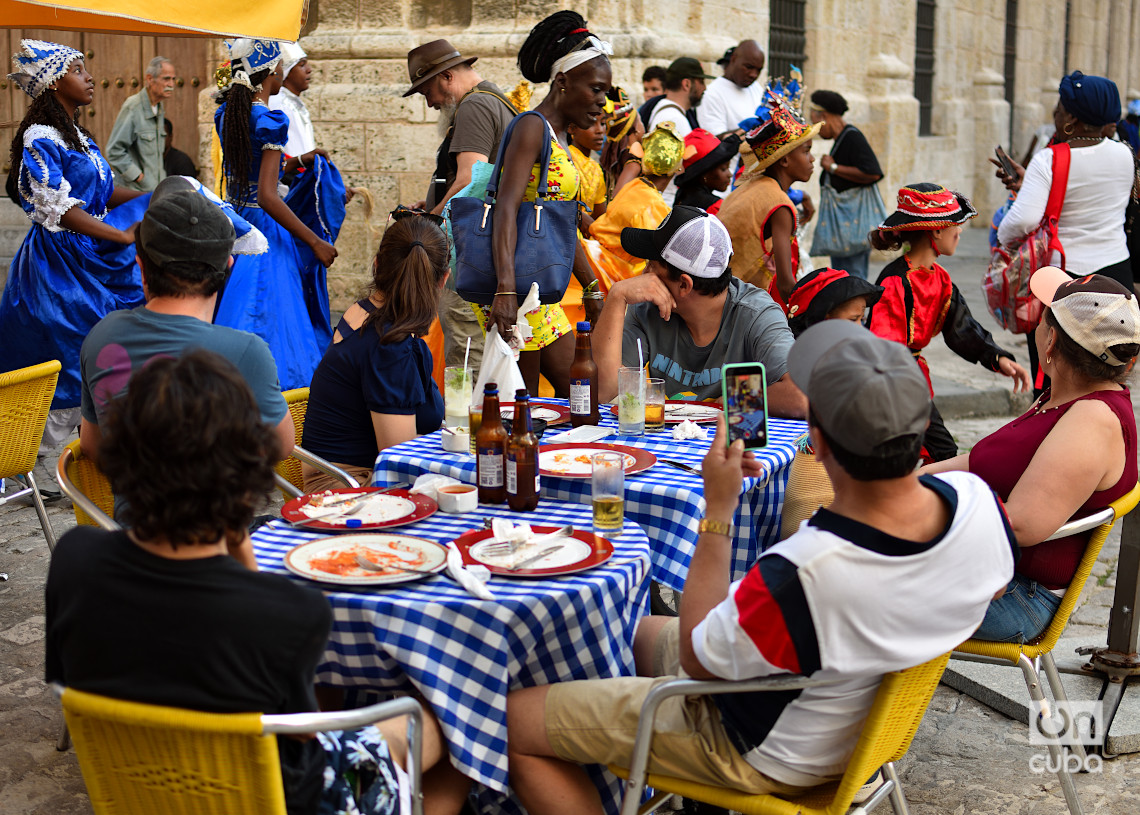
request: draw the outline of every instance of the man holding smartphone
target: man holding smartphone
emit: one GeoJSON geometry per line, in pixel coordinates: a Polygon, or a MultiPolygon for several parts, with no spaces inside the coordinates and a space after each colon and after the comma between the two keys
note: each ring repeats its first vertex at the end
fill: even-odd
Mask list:
{"type": "Polygon", "coordinates": [[[879,338],[855,323],[833,319],[807,329],[789,355],[789,371],[811,402],[811,441],[834,486],[836,499],[786,540],[764,552],[742,580],[730,584],[734,518],[744,477],[757,469],[739,441],[727,446],[723,418],[702,467],[707,508],[687,577],[680,618],[646,616],[639,624],[633,648],[639,676],[575,681],[516,690],[507,697],[508,745],[512,786],[531,815],[568,812],[602,815],[601,800],[580,764],[597,763],[628,767],[644,699],[655,686],[683,674],[699,679],[741,680],[786,673],[836,681],[833,685],[799,691],[668,698],[658,709],[648,771],[749,793],[795,795],[843,775],[884,674],[926,662],[958,645],[975,631],[995,594],[1004,594],[1018,551],[997,496],[980,478],[964,472],[919,477],[915,472],[932,401],[924,378],[905,347],[879,338]]]}
{"type": "Polygon", "coordinates": [[[644,274],[617,282],[610,290],[593,334],[593,350],[599,370],[599,401],[611,401],[617,393],[617,369],[622,366],[637,366],[642,357],[652,377],[663,377],[668,398],[720,399],[721,395],[721,369],[726,363],[761,362],[765,367],[769,413],[776,417],[805,418],[807,400],[787,375],[787,356],[794,340],[781,309],[766,292],[734,277],[729,264],[732,253],[731,237],[721,221],[696,207],[676,206],[656,230],[627,228],[621,232],[622,248],[632,256],[648,260],[644,274]]]}

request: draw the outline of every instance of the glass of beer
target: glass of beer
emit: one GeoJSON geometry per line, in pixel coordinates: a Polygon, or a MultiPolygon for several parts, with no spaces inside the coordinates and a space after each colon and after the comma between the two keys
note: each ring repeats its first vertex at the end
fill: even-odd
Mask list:
{"type": "Polygon", "coordinates": [[[619,411],[619,424],[618,433],[622,435],[642,435],[645,429],[645,372],[639,367],[620,367],[618,373],[618,389],[617,400],[619,411]]]}
{"type": "Polygon", "coordinates": [[[607,452],[595,453],[592,457],[592,481],[593,526],[595,532],[601,534],[610,533],[622,530],[624,517],[624,477],[625,455],[620,452],[607,452]]]}
{"type": "Polygon", "coordinates": [[[473,379],[470,371],[461,366],[447,366],[444,372],[445,425],[452,428],[467,427],[469,419],[468,410],[472,400],[473,379]]]}
{"type": "Polygon", "coordinates": [[[665,404],[665,383],[663,378],[649,378],[646,382],[645,413],[645,427],[646,431],[655,430],[661,430],[664,426],[665,404]]]}
{"type": "Polygon", "coordinates": [[[476,452],[476,436],[482,424],[482,403],[478,404],[471,404],[468,411],[468,421],[470,436],[469,452],[474,456],[476,452]]]}

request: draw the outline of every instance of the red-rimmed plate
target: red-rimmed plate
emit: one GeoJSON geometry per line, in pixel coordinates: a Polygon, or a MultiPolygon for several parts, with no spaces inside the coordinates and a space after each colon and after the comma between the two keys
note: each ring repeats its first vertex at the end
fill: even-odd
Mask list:
{"type": "Polygon", "coordinates": [[[375,487],[335,489],[299,497],[287,502],[282,508],[281,515],[283,519],[308,530],[344,533],[352,533],[396,527],[416,522],[432,515],[438,510],[438,504],[428,496],[410,493],[407,489],[383,489],[375,487]],[[327,520],[312,517],[309,512],[315,509],[320,513],[320,501],[346,496],[375,494],[360,511],[351,515],[334,516],[327,520]],[[350,518],[362,521],[359,525],[347,525],[350,518]]]}
{"type": "MultiPolygon", "coordinates": [[[[604,563],[613,555],[614,547],[610,541],[587,530],[575,530],[570,536],[548,540],[531,549],[520,549],[514,556],[496,558],[481,552],[481,548],[493,541],[495,533],[491,530],[473,530],[462,535],[454,541],[462,556],[465,565],[484,565],[492,573],[500,576],[522,578],[544,578],[576,573],[591,569],[604,563]],[[511,571],[509,564],[524,559],[554,544],[561,544],[564,548],[527,567],[511,571]]],[[[532,531],[537,535],[556,531],[558,527],[550,526],[532,526],[532,531]]]]}
{"type": "MultiPolygon", "coordinates": [[[[721,405],[713,401],[667,400],[665,406],[665,424],[678,424],[686,420],[696,423],[714,423],[722,411],[721,405]]],[[[609,409],[616,418],[620,414],[616,404],[609,409]]]]}
{"type": "MultiPolygon", "coordinates": [[[[570,420],[571,415],[569,406],[532,401],[530,402],[532,419],[541,419],[546,422],[548,426],[562,424],[570,420]]],[[[499,405],[502,418],[513,420],[514,412],[514,402],[504,402],[499,405]]]]}
{"type": "Polygon", "coordinates": [[[625,475],[631,475],[643,472],[653,466],[657,460],[655,455],[647,450],[619,444],[597,443],[557,443],[539,445],[539,467],[540,475],[550,477],[579,478],[590,478],[592,474],[592,455],[599,452],[619,452],[625,455],[625,475]]]}
{"type": "Polygon", "coordinates": [[[448,550],[442,544],[427,539],[397,534],[357,534],[323,538],[298,545],[285,554],[284,564],[288,570],[302,577],[320,582],[344,585],[383,585],[403,583],[422,579],[445,569],[448,550]],[[357,556],[362,556],[377,565],[397,564],[413,571],[391,568],[382,571],[366,569],[357,563],[357,556]]]}

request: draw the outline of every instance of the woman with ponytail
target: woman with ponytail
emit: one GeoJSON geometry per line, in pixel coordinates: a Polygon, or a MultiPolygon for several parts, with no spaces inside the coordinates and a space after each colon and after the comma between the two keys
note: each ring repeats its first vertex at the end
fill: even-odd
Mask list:
{"type": "MultiPolygon", "coordinates": [[[[549,93],[536,109],[542,118],[522,113],[505,152],[503,169],[499,184],[493,229],[493,254],[498,283],[492,306],[474,306],[484,328],[493,322],[505,338],[518,320],[514,260],[517,239],[516,218],[520,203],[535,200],[540,169],[537,164],[544,140],[549,140],[552,151],[548,169],[549,197],[559,200],[576,200],[579,192],[579,176],[569,152],[568,126],[589,129],[605,114],[606,94],[612,82],[608,55],[613,49],[588,31],[585,20],[575,12],[560,11],[543,20],[533,29],[519,52],[518,65],[524,78],[535,83],[551,82],[549,93]]],[[[519,357],[519,366],[529,392],[537,395],[539,372],[546,376],[559,396],[569,395],[569,370],[575,346],[569,322],[560,304],[542,305],[525,315],[534,333],[519,357]]],[[[585,290],[596,289],[596,280],[579,247],[574,260],[574,274],[585,290]]]]}
{"type": "Polygon", "coordinates": [[[0,306],[0,347],[4,352],[4,371],[57,359],[63,363],[44,436],[44,450],[58,446],[79,422],[80,389],[80,347],[89,330],[111,311],[143,304],[143,294],[134,254],[134,216],[126,220],[112,208],[141,194],[114,185],[112,171],[90,135],[80,124],[79,109],[93,101],[94,85],[81,52],[60,44],[25,39],[12,59],[15,71],[7,76],[33,99],[11,143],[8,189],[33,223],[11,265],[0,306]]]}
{"type": "MultiPolygon", "coordinates": [[[[401,209],[382,239],[373,266],[372,293],[347,309],[312,379],[302,446],[339,466],[364,483],[369,482],[378,451],[440,428],[445,404],[432,376],[433,358],[421,336],[427,332],[437,311],[441,290],[448,275],[449,247],[443,231],[430,217],[401,209]]],[[[306,466],[304,476],[306,493],[340,486],[336,481],[306,466]]]]}
{"type": "Polygon", "coordinates": [[[231,59],[214,118],[222,149],[225,196],[238,213],[260,230],[269,242],[266,254],[236,257],[230,276],[219,295],[215,323],[255,333],[268,343],[276,361],[283,390],[308,386],[321,355],[331,339],[324,269],[337,257],[337,250],[309,225],[315,220],[291,209],[277,191],[281,174],[311,168],[326,156],[321,148],[284,160],[283,151],[288,135],[288,118],[283,112],[269,110],[267,100],[280,90],[283,83],[280,47],[276,41],[241,39],[228,42],[231,59]]]}

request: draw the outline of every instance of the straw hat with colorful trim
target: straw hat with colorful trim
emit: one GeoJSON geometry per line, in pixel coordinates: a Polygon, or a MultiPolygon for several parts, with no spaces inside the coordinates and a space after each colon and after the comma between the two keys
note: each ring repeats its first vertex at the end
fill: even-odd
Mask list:
{"type": "Polygon", "coordinates": [[[978,214],[969,199],[940,185],[925,182],[904,186],[898,191],[896,211],[886,218],[876,229],[886,231],[931,231],[961,224],[978,214]]]}
{"type": "Polygon", "coordinates": [[[753,177],[763,173],[766,168],[785,156],[804,142],[813,139],[818,133],[822,124],[808,125],[798,120],[792,112],[781,106],[772,111],[771,118],[745,135],[756,161],[745,177],[753,177]]]}

